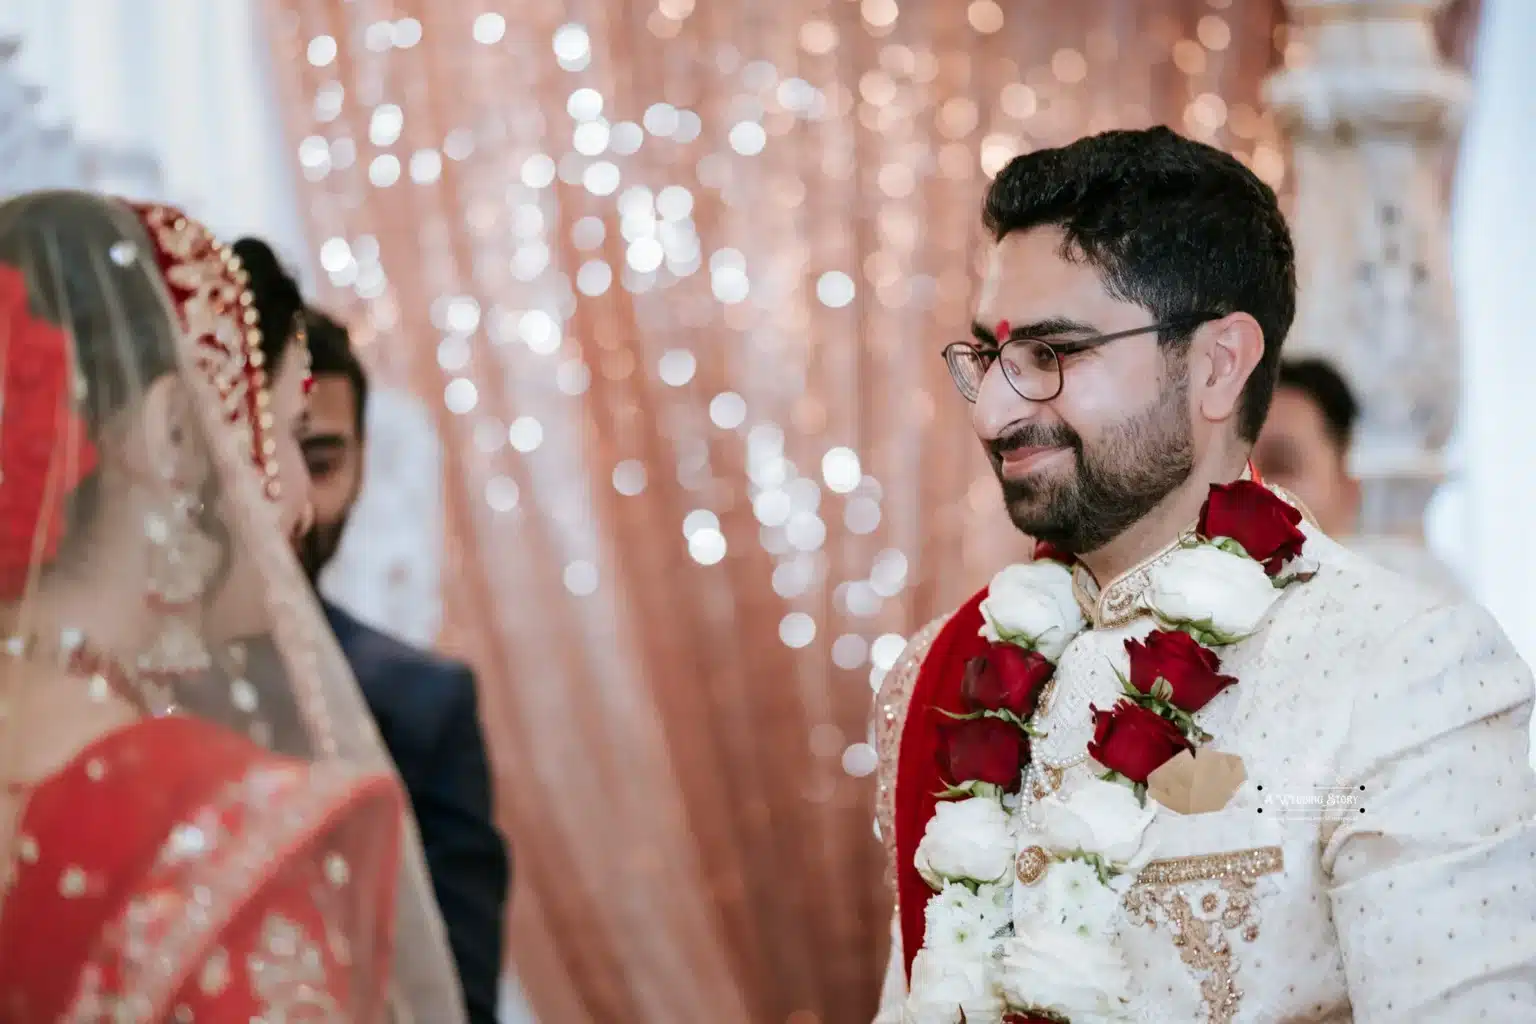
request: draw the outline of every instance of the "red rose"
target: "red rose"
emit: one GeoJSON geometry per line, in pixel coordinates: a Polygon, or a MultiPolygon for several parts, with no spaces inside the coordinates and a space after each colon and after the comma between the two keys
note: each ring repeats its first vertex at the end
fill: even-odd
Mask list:
{"type": "Polygon", "coordinates": [[[962,693],[969,710],[1007,710],[1022,719],[1033,714],[1039,691],[1054,673],[1054,666],[1040,654],[1009,644],[992,644],[987,656],[974,658],[967,664],[962,693]]]}
{"type": "Polygon", "coordinates": [[[1007,1014],[1003,1019],[1002,1024],[1056,1024],[1052,1019],[1015,1011],[1007,1014]]]}
{"type": "Polygon", "coordinates": [[[1219,659],[1214,652],[1202,646],[1188,634],[1181,631],[1155,630],[1142,642],[1126,639],[1125,646],[1130,658],[1130,683],[1142,692],[1151,694],[1154,683],[1160,678],[1166,680],[1173,690],[1171,703],[1189,713],[1197,712],[1225,688],[1237,682],[1235,677],[1219,674],[1219,659]]]}
{"type": "Polygon", "coordinates": [[[1093,708],[1095,734],[1087,749],[1090,756],[1107,768],[1137,783],[1145,783],[1148,776],[1182,750],[1193,748],[1176,725],[1159,715],[1128,700],[1121,700],[1111,712],[1093,708]]]}
{"type": "Polygon", "coordinates": [[[945,730],[944,744],[940,752],[941,767],[949,781],[956,785],[970,781],[977,781],[1000,786],[1007,792],[1015,792],[1021,784],[1021,773],[1028,756],[1028,746],[1024,733],[1014,725],[997,718],[981,718],[957,722],[945,730]]]}
{"type": "Polygon", "coordinates": [[[1208,498],[1202,509],[1197,529],[1200,535],[1208,539],[1227,537],[1239,543],[1251,558],[1264,564],[1267,573],[1272,576],[1278,574],[1285,562],[1299,555],[1306,537],[1298,527],[1302,519],[1302,513],[1262,485],[1250,480],[1240,480],[1226,485],[1212,485],[1208,498]]]}
{"type": "Polygon", "coordinates": [[[1033,556],[1034,560],[1050,560],[1059,562],[1068,566],[1075,564],[1075,556],[1068,552],[1046,541],[1037,541],[1034,550],[1033,556]]]}

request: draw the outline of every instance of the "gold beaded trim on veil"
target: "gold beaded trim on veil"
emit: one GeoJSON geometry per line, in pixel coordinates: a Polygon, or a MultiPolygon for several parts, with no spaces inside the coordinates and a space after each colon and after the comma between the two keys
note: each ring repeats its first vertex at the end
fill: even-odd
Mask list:
{"type": "Polygon", "coordinates": [[[232,248],[219,242],[203,225],[164,205],[125,203],[141,221],[155,249],[156,261],[194,352],[194,363],[214,385],[228,423],[246,428],[266,498],[276,500],[280,493],[274,442],[270,436],[274,422],[261,345],[262,335],[247,274],[232,248]]]}

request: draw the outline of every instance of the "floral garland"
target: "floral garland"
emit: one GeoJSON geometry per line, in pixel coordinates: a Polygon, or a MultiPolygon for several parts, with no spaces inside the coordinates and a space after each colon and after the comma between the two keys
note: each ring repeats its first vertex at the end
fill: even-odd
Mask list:
{"type": "Polygon", "coordinates": [[[1301,513],[1258,482],[1246,480],[1212,487],[1193,536],[1153,568],[1144,600],[1158,626],[1143,640],[1127,640],[1128,671],[1120,674],[1124,695],[1112,709],[1092,708],[1094,732],[1086,751],[1105,771],[1097,777],[1077,778],[1032,805],[1027,823],[1018,794],[1030,756],[1037,703],[1069,644],[1088,627],[1072,591],[1071,557],[1041,543],[1032,562],[1007,567],[995,577],[981,608],[989,651],[966,666],[962,693],[966,711],[946,727],[940,757],[947,788],[915,852],[916,868],[935,893],[926,904],[924,942],[913,963],[903,1024],[1064,1024],[1125,1019],[1133,982],[1116,937],[1121,898],[1151,855],[1143,836],[1160,806],[1146,797],[1147,777],[1178,754],[1211,740],[1193,716],[1237,679],[1222,673],[1218,649],[1254,634],[1284,587],[1310,577],[1312,569],[1302,557],[1301,513]],[[1010,872],[1027,886],[1015,898],[1010,872]]]}

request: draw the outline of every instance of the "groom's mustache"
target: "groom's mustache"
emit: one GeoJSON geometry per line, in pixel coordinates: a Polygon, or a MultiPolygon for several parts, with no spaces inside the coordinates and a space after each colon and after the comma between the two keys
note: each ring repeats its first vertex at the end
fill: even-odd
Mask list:
{"type": "Polygon", "coordinates": [[[1008,453],[1021,448],[1045,448],[1068,447],[1081,452],[1079,435],[1064,424],[1029,424],[1008,430],[998,437],[987,442],[986,447],[995,464],[999,462],[1008,453]]]}

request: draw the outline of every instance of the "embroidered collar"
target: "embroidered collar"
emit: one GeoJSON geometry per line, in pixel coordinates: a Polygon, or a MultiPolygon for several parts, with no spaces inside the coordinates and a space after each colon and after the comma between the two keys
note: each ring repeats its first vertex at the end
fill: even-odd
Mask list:
{"type": "MultiPolygon", "coordinates": [[[[1073,568],[1073,588],[1075,599],[1092,629],[1107,629],[1123,626],[1147,612],[1142,598],[1150,582],[1151,570],[1166,559],[1188,538],[1194,535],[1197,523],[1191,522],[1174,540],[1139,564],[1116,577],[1101,589],[1089,570],[1079,562],[1073,568]]],[[[1273,484],[1265,483],[1269,490],[1302,512],[1304,520],[1314,529],[1318,529],[1315,518],[1301,501],[1291,493],[1273,484]]],[[[1242,478],[1250,478],[1246,471],[1242,478]]]]}

